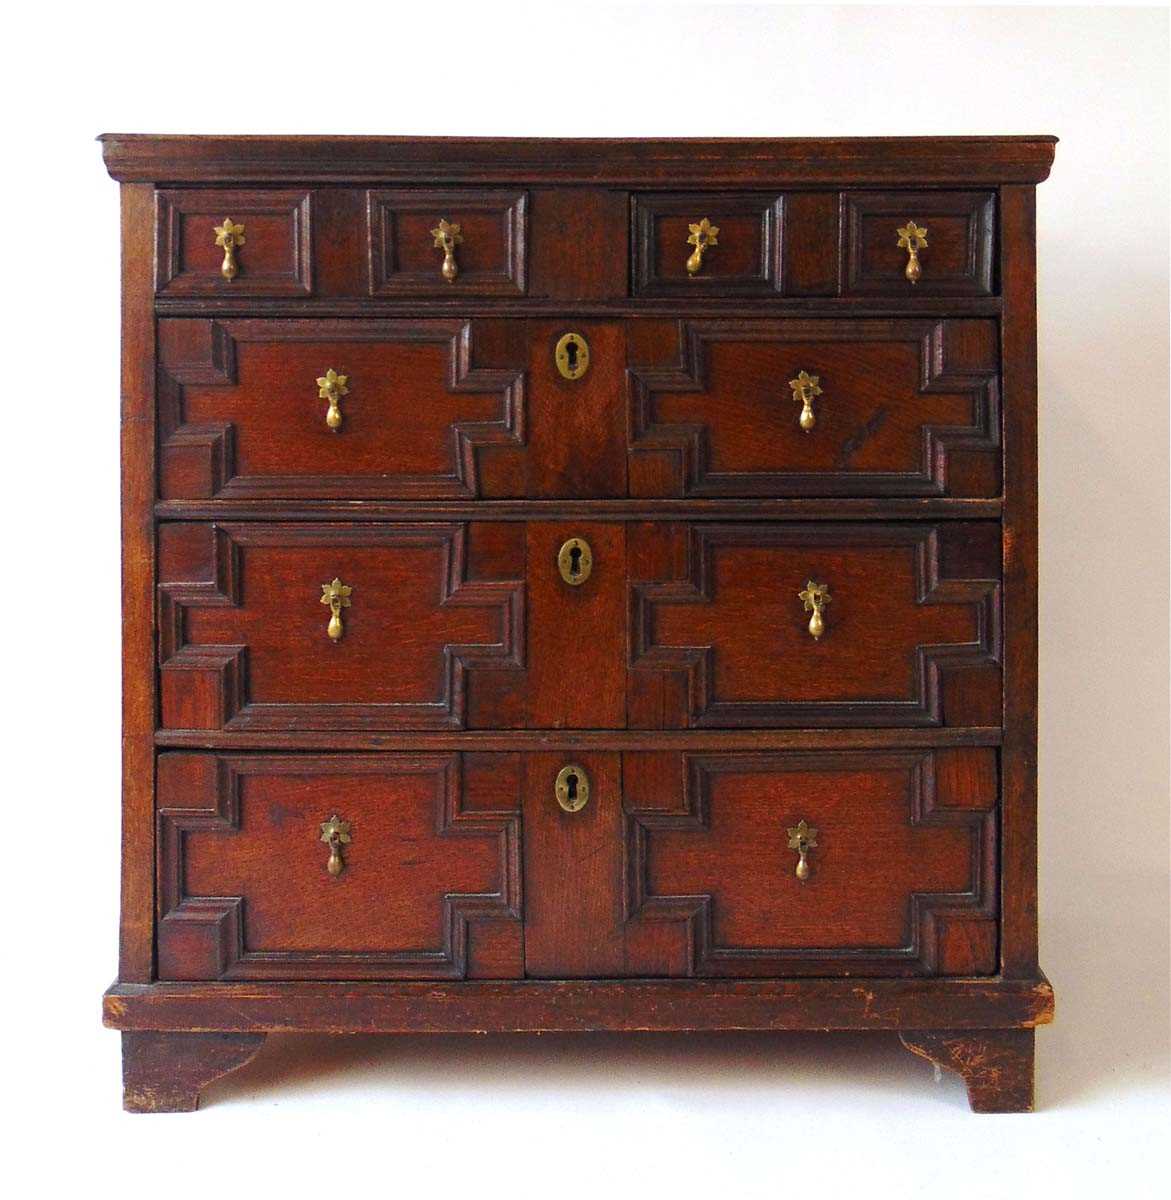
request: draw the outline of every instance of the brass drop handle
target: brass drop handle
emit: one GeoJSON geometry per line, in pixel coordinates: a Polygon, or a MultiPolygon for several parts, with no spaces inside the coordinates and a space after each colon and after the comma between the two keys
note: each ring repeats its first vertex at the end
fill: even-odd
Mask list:
{"type": "Polygon", "coordinates": [[[328,405],[325,418],[327,426],[331,431],[337,432],[342,424],[342,414],[340,408],[340,399],[349,393],[347,385],[348,376],[340,374],[330,367],[322,377],[318,377],[316,381],[319,391],[319,398],[326,400],[328,405]]]}
{"type": "Polygon", "coordinates": [[[336,577],[329,583],[321,584],[322,592],[320,602],[329,607],[331,615],[327,627],[327,633],[330,639],[336,643],[343,637],[343,625],[341,615],[342,608],[351,606],[352,587],[341,582],[340,578],[336,577]]]}
{"type": "Polygon", "coordinates": [[[573,537],[564,542],[558,553],[557,559],[558,571],[563,581],[569,586],[576,587],[586,583],[592,571],[592,549],[585,539],[578,537],[573,537]]]}
{"type": "Polygon", "coordinates": [[[817,846],[817,829],[808,825],[803,818],[796,826],[787,829],[788,839],[788,847],[798,853],[798,861],[794,873],[799,881],[804,882],[809,878],[811,872],[808,861],[808,852],[817,846]]]}
{"type": "Polygon", "coordinates": [[[685,263],[688,274],[695,275],[701,270],[704,251],[711,246],[718,245],[719,226],[713,226],[708,218],[704,217],[697,223],[689,223],[689,235],[686,242],[695,248],[685,263]]]}
{"type": "Polygon", "coordinates": [[[320,840],[328,845],[330,851],[326,869],[329,875],[335,877],[341,874],[345,866],[341,848],[352,842],[351,825],[334,814],[320,826],[321,832],[320,840]]]}
{"type": "Polygon", "coordinates": [[[906,225],[897,229],[898,241],[898,247],[906,250],[908,254],[908,260],[904,274],[908,281],[912,284],[917,283],[922,274],[920,261],[918,255],[920,249],[927,247],[927,228],[920,228],[912,221],[908,220],[906,225]]]}
{"type": "Polygon", "coordinates": [[[235,254],[237,247],[244,245],[246,240],[244,235],[245,225],[236,224],[229,218],[225,218],[222,225],[214,227],[216,246],[224,249],[224,255],[221,267],[221,276],[230,282],[239,273],[235,254]]]}
{"type": "Polygon", "coordinates": [[[443,250],[444,257],[441,272],[443,279],[449,283],[453,283],[458,275],[458,268],[455,257],[455,247],[463,242],[460,223],[450,223],[444,219],[440,219],[437,227],[430,231],[434,239],[434,247],[443,250]]]}
{"type": "Polygon", "coordinates": [[[571,762],[561,769],[556,778],[554,788],[555,797],[559,805],[565,812],[575,813],[583,809],[589,800],[590,790],[589,776],[584,767],[571,762]]]}
{"type": "Polygon", "coordinates": [[[795,378],[788,382],[794,394],[794,399],[800,402],[802,406],[797,422],[803,432],[810,432],[817,421],[813,409],[813,399],[823,393],[819,385],[819,376],[809,374],[802,369],[795,378]]]}
{"type": "Polygon", "coordinates": [[[827,584],[809,580],[804,589],[798,593],[798,598],[803,602],[804,611],[812,613],[808,626],[809,633],[816,640],[820,639],[825,630],[824,609],[831,599],[827,584]]]}

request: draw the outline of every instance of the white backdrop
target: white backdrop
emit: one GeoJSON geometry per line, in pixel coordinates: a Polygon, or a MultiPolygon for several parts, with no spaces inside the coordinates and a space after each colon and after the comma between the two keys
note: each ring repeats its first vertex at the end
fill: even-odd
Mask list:
{"type": "Polygon", "coordinates": [[[17,1113],[16,1157],[35,1173],[34,1195],[56,1181],[89,1193],[173,1183],[176,1197],[259,1188],[261,1194],[598,1195],[814,1195],[855,1186],[874,1196],[1013,1194],[1028,1187],[1152,1196],[1167,1159],[1151,1140],[1168,1117],[1167,583],[1168,579],[1168,19],[1166,9],[601,7],[594,5],[316,5],[227,2],[206,6],[41,4],[6,18],[4,246],[7,619],[5,756],[6,1072],[17,1113]],[[1058,991],[1058,1023],[1038,1033],[1038,1115],[970,1118],[959,1085],[880,1037],[284,1041],[211,1093],[212,1105],[195,1117],[124,1117],[119,1111],[117,1036],[98,1028],[98,996],[114,974],[118,851],[117,198],[91,139],[100,131],[594,135],[773,135],[1058,133],[1055,172],[1039,190],[1042,551],[1041,882],[1042,960],[1058,991]]]}

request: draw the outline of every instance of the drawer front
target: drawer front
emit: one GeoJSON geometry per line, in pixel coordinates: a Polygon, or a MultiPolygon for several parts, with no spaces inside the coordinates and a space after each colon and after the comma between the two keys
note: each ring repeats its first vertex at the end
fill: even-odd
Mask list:
{"type": "Polygon", "coordinates": [[[850,192],[843,195],[843,221],[845,249],[842,291],[844,295],[933,296],[979,296],[993,293],[994,200],[992,192],[850,192]]]}
{"type": "Polygon", "coordinates": [[[996,757],[991,749],[879,752],[629,753],[277,755],[170,752],[159,757],[158,868],[158,968],[160,979],[403,979],[849,975],[989,974],[996,963],[996,757]],[[569,812],[555,790],[567,769],[589,788],[585,805],[569,812]]]}
{"type": "Polygon", "coordinates": [[[537,978],[590,977],[989,974],[996,970],[996,752],[990,748],[877,752],[630,753],[573,755],[573,762],[589,778],[589,801],[577,812],[564,812],[554,798],[555,775],[570,756],[551,754],[530,757],[524,803],[526,973],[537,978]]]}
{"type": "Polygon", "coordinates": [[[514,978],[523,974],[519,821],[522,770],[516,755],[238,755],[166,753],[158,764],[158,975],[165,980],[252,979],[421,979],[514,978]]]}
{"type": "Polygon", "coordinates": [[[521,296],[526,292],[526,193],[485,189],[442,190],[398,189],[367,192],[368,252],[372,296],[415,295],[521,296]]]}
{"type": "Polygon", "coordinates": [[[738,727],[999,725],[1001,712],[1000,629],[1000,530],[994,523],[820,524],[720,524],[698,522],[633,526],[627,541],[631,573],[631,661],[627,708],[630,727],[738,727]]]}
{"type": "Polygon", "coordinates": [[[680,322],[641,321],[629,324],[630,490],[633,495],[713,497],[856,496],[996,496],[1000,490],[998,340],[995,322],[975,320],[831,321],[769,320],[684,320],[680,322]]]}
{"type": "Polygon", "coordinates": [[[313,290],[312,209],[310,192],[304,190],[162,190],[157,193],[157,220],[156,289],[165,296],[280,297],[309,296],[313,290]]]}
{"type": "Polygon", "coordinates": [[[927,496],[991,497],[1000,493],[997,325],[989,320],[802,321],[798,320],[550,321],[446,318],[379,320],[248,320],[164,319],[159,323],[160,487],[162,499],[434,499],[674,497],[927,496]],[[589,351],[586,371],[565,379],[556,360],[565,338],[589,351]]]}
{"type": "Polygon", "coordinates": [[[774,193],[633,195],[632,199],[633,278],[635,295],[704,297],[768,295],[779,289],[781,199],[774,193]]]}
{"type": "Polygon", "coordinates": [[[159,534],[159,640],[162,728],[254,731],[509,728],[724,728],[998,725],[1001,713],[999,527],[992,523],[808,524],[565,522],[163,524],[159,534]]]}

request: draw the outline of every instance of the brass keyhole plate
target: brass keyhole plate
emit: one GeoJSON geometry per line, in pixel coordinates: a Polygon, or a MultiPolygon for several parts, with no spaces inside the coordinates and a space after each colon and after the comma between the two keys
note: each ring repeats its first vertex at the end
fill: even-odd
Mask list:
{"type": "Polygon", "coordinates": [[[572,763],[563,767],[556,777],[554,789],[558,804],[565,812],[574,813],[583,809],[589,800],[590,786],[588,774],[582,766],[572,763]]]}
{"type": "Polygon", "coordinates": [[[590,358],[588,342],[580,333],[570,332],[563,335],[556,344],[554,356],[557,368],[562,377],[571,381],[581,378],[588,370],[590,358]]]}
{"type": "Polygon", "coordinates": [[[570,586],[579,586],[586,582],[592,572],[592,549],[585,539],[574,537],[564,542],[557,555],[558,570],[563,581],[570,586]]]}

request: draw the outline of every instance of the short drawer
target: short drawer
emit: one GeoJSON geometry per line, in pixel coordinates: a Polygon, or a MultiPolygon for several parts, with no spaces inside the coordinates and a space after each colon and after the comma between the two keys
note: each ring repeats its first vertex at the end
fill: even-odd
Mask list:
{"type": "Polygon", "coordinates": [[[223,755],[178,752],[161,755],[158,764],[158,975],[165,980],[252,979],[419,979],[514,978],[523,974],[519,845],[521,769],[516,755],[398,754],[374,755],[223,755]]]}
{"type": "Polygon", "coordinates": [[[982,296],[994,292],[993,251],[995,236],[995,204],[993,192],[890,192],[848,192],[843,195],[844,254],[842,292],[845,296],[982,296]]]}
{"type": "Polygon", "coordinates": [[[629,323],[630,492],[645,497],[931,496],[992,497],[1000,493],[998,333],[995,322],[984,320],[685,320],[677,322],[637,321],[629,323]]]}
{"type": "Polygon", "coordinates": [[[625,838],[626,945],[632,971],[710,976],[989,974],[996,970],[996,752],[990,749],[869,752],[644,753],[623,756],[623,806],[625,838]]]}
{"type": "Polygon", "coordinates": [[[774,193],[674,193],[666,194],[635,194],[632,198],[633,287],[635,295],[705,297],[768,295],[779,290],[782,199],[774,193]]]}
{"type": "Polygon", "coordinates": [[[439,190],[398,189],[367,192],[367,219],[371,294],[377,296],[520,296],[526,292],[527,195],[523,192],[482,189],[439,190]]]}
{"type": "Polygon", "coordinates": [[[189,190],[159,190],[156,200],[156,289],[161,295],[177,297],[300,297],[313,293],[313,240],[311,192],[304,190],[189,190]]]}

